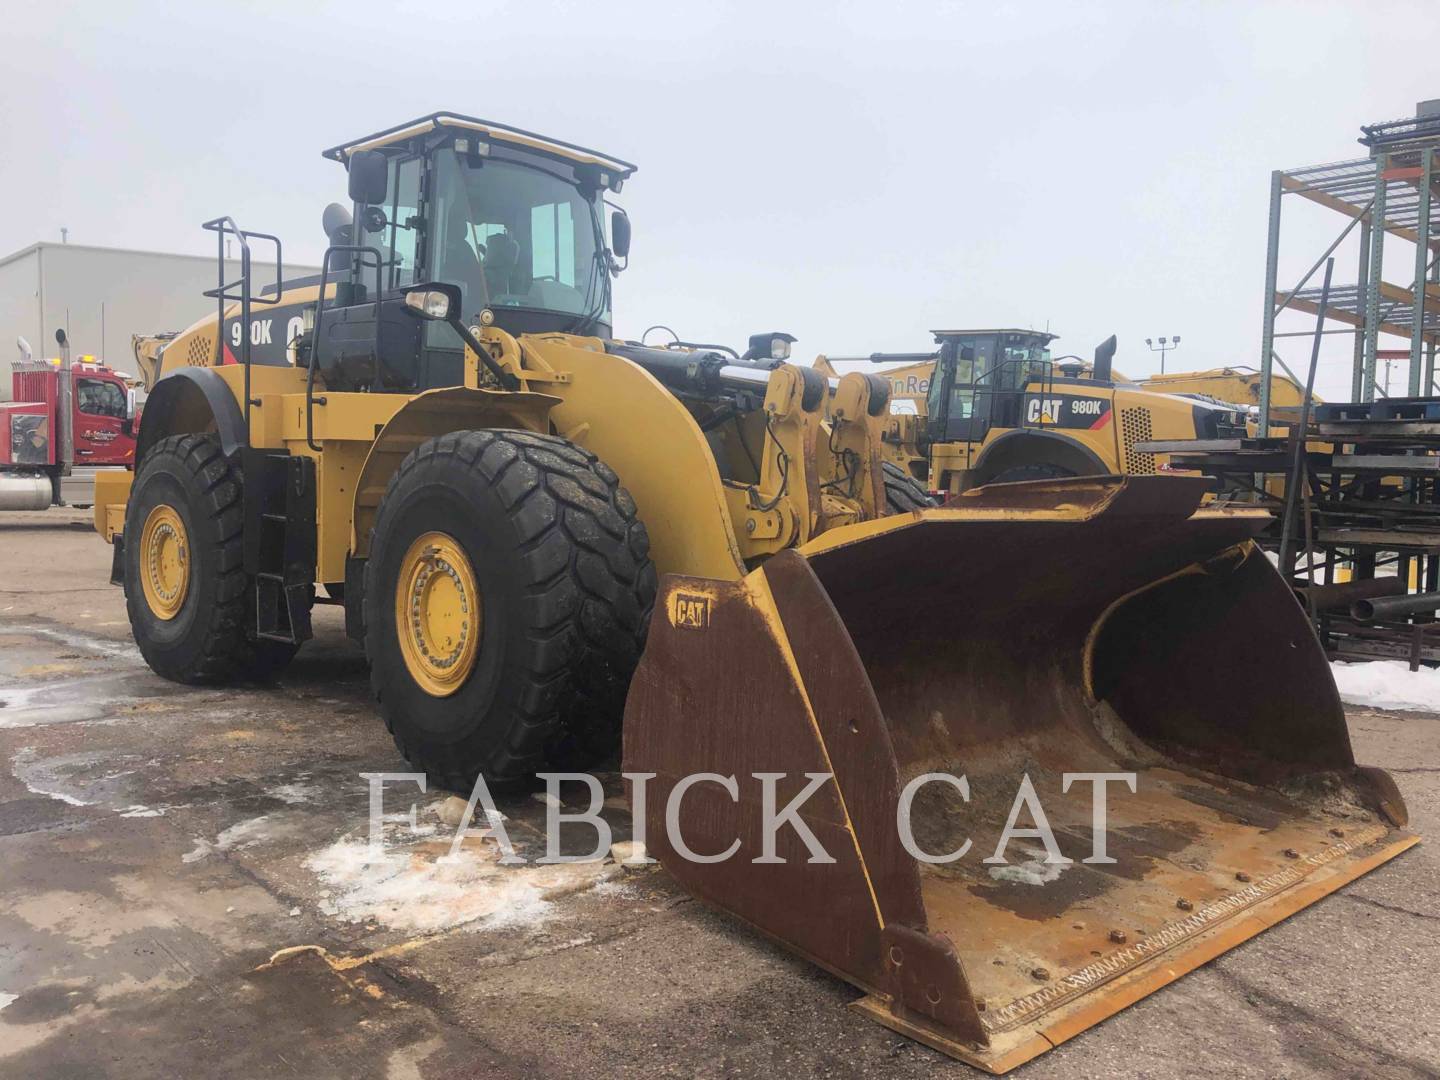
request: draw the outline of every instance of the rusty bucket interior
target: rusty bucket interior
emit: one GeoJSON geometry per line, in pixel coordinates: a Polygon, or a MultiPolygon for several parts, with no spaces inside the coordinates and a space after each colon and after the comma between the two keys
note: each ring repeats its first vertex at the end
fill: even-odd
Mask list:
{"type": "MultiPolygon", "coordinates": [[[[992,1072],[1003,1072],[1062,1042],[1413,845],[1400,795],[1384,772],[1357,768],[1328,664],[1298,603],[1251,539],[1265,515],[1202,509],[1202,486],[1174,477],[1047,481],[984,489],[955,506],[833,531],[804,549],[779,555],[739,582],[669,577],[625,715],[626,772],[651,772],[644,811],[649,848],[686,888],[867,991],[858,1007],[882,1023],[992,1072]],[[773,807],[784,807],[817,773],[831,776],[798,811],[831,861],[820,862],[795,828],[774,832],[774,861],[754,862],[765,848],[765,791],[756,774],[778,774],[773,807]],[[1040,836],[1010,838],[1003,863],[991,862],[1027,777],[1064,861],[1055,861],[1040,836]],[[912,788],[909,846],[933,859],[970,847],[954,861],[923,861],[908,850],[899,825],[900,792],[929,773],[965,778],[969,793],[934,777],[912,788]],[[1096,857],[1095,782],[1073,774],[1134,774],[1106,785],[1105,863],[1096,857]],[[665,826],[666,810],[683,778],[694,775],[675,807],[685,853],[712,856],[740,843],[732,858],[705,863],[684,856],[665,826]],[[712,777],[736,777],[734,794],[712,777]]],[[[1028,806],[1014,825],[1035,828],[1028,806]]]]}

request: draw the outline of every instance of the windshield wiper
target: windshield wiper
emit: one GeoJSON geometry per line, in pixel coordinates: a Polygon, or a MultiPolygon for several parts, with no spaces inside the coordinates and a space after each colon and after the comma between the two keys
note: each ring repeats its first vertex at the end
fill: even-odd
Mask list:
{"type": "Polygon", "coordinates": [[[609,307],[611,292],[609,254],[604,242],[603,224],[595,203],[588,199],[595,249],[592,261],[593,269],[586,291],[587,299],[594,290],[597,274],[600,281],[600,294],[596,306],[574,324],[568,332],[579,335],[588,332],[609,307]]]}

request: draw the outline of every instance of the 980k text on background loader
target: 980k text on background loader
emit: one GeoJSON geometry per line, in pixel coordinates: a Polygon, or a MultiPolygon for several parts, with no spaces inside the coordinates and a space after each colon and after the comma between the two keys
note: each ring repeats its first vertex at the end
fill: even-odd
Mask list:
{"type": "Polygon", "coordinates": [[[611,338],[610,282],[629,256],[629,218],[604,208],[635,170],[622,159],[488,121],[438,113],[326,151],[348,169],[352,211],[330,207],[322,279],[251,294],[251,245],[281,243],[220,217],[206,226],[241,245],[242,280],[216,283],[217,315],[164,342],[140,429],[134,473],[96,483],[96,528],[112,543],[137,645],[156,672],[182,682],[240,680],[278,670],[309,635],[312,602],[343,604],[348,632],[365,647],[379,710],[405,757],[447,785],[524,783],[544,762],[602,760],[623,732],[625,770],[655,774],[646,813],[653,852],[684,886],[865,990],[868,1015],[948,1053],[998,1073],[1043,1052],[1409,847],[1404,806],[1386,774],[1356,767],[1329,669],[1299,606],[1250,539],[1267,515],[1201,507],[1203,482],[1167,477],[1098,477],[978,488],[946,508],[889,514],[880,442],[889,388],[874,375],[827,376],[789,363],[785,335],[757,335],[744,358],[713,349],[653,349],[611,338]],[[931,784],[914,798],[912,832],[928,852],[994,841],[1022,774],[1039,789],[1070,865],[1043,886],[995,878],[978,862],[923,863],[904,850],[896,830],[899,791],[938,771],[968,776],[972,799],[931,784]],[[836,861],[812,864],[793,830],[780,834],[782,863],[753,863],[764,811],[756,773],[782,773],[785,802],[817,771],[830,777],[801,813],[836,861]],[[1092,841],[1088,791],[1060,792],[1061,775],[1132,771],[1137,793],[1111,797],[1111,866],[1082,863],[1092,841]],[[735,797],[712,783],[688,791],[682,823],[694,851],[716,852],[741,839],[741,858],[696,864],[670,848],[660,816],[675,785],[700,772],[738,778],[735,797]],[[1223,709],[1211,705],[1218,672],[1230,691],[1223,709]]]}

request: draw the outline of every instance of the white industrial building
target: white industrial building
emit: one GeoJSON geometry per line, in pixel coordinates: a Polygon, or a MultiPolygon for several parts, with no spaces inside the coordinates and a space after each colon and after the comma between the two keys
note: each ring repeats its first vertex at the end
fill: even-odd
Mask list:
{"type": "MultiPolygon", "coordinates": [[[[215,309],[215,301],[202,295],[217,284],[217,266],[214,258],[43,241],[0,258],[0,357],[17,357],[16,337],[26,338],[37,357],[57,355],[54,332],[65,327],[74,355],[93,355],[126,372],[136,374],[130,336],[183,329],[215,309]]],[[[253,290],[273,284],[273,263],[265,265],[265,252],[257,252],[253,269],[253,290]]],[[[318,274],[318,267],[284,266],[286,279],[318,274]]],[[[238,259],[227,263],[227,280],[239,279],[238,259]]],[[[9,376],[0,378],[0,399],[10,398],[9,376]]],[[[8,362],[0,367],[0,373],[8,373],[8,362]]]]}

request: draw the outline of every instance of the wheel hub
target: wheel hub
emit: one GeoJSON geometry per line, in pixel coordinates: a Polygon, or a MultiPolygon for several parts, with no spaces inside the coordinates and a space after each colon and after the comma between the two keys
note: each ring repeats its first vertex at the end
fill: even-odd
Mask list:
{"type": "Polygon", "coordinates": [[[190,547],[185,526],[177,511],[166,503],[153,508],[145,520],[140,539],[140,573],[142,588],[148,607],[155,616],[164,621],[172,620],[179,614],[188,593],[190,573],[190,547]]]}
{"type": "Polygon", "coordinates": [[[483,610],[478,587],[467,555],[455,539],[441,532],[426,532],[409,546],[401,562],[395,597],[395,619],[402,655],[411,676],[421,688],[435,697],[449,696],[461,687],[473,669],[478,652],[483,610]]]}

